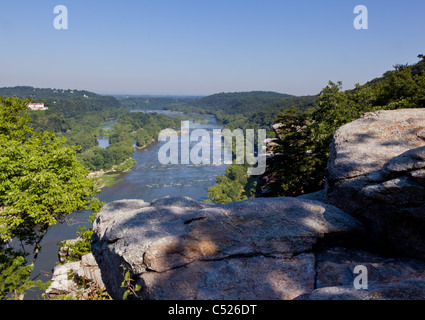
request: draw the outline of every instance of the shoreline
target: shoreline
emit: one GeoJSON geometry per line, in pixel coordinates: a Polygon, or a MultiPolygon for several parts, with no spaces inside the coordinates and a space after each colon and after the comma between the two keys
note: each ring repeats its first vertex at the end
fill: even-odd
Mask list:
{"type": "MultiPolygon", "coordinates": [[[[88,177],[99,178],[100,182],[100,186],[99,189],[102,190],[107,187],[111,187],[122,180],[118,179],[122,174],[130,172],[136,163],[132,156],[126,160],[122,163],[114,166],[109,170],[104,170],[94,171],[89,173],[88,177]],[[125,165],[129,162],[133,162],[129,165],[125,165]],[[117,168],[123,167],[123,169],[119,169],[117,168]]],[[[155,143],[159,142],[159,138],[153,138],[150,142],[140,147],[135,146],[133,151],[142,151],[155,143]]],[[[181,131],[179,129],[177,134],[181,135],[181,131]]]]}
{"type": "MultiPolygon", "coordinates": [[[[102,170],[90,172],[88,176],[95,178],[99,178],[100,182],[100,186],[99,189],[102,190],[107,187],[111,187],[121,181],[119,178],[122,174],[130,172],[136,163],[136,161],[131,157],[122,163],[114,166],[109,170],[102,170]]],[[[140,151],[145,149],[153,144],[159,140],[153,138],[151,142],[141,147],[135,147],[135,150],[140,151]]]]}

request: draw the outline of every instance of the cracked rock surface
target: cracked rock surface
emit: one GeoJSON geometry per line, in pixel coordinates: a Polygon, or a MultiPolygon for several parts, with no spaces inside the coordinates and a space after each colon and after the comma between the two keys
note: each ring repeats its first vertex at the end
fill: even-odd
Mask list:
{"type": "Polygon", "coordinates": [[[336,131],[330,151],[330,157],[327,169],[327,193],[324,201],[361,220],[370,236],[369,245],[375,249],[384,251],[389,254],[403,255],[415,258],[425,259],[425,109],[402,109],[404,110],[381,111],[370,113],[342,127],[336,131]]]}
{"type": "Polygon", "coordinates": [[[328,239],[344,239],[363,232],[362,223],[336,208],[316,201],[288,198],[255,199],[223,205],[197,202],[189,198],[164,198],[148,203],[141,200],[121,200],[106,205],[98,215],[93,227],[92,249],[102,273],[102,277],[108,292],[115,299],[121,299],[125,289],[120,287],[123,278],[121,265],[131,272],[132,278],[143,287],[138,298],[149,299],[183,300],[190,299],[268,299],[293,299],[313,291],[316,277],[314,247],[328,239]]]}

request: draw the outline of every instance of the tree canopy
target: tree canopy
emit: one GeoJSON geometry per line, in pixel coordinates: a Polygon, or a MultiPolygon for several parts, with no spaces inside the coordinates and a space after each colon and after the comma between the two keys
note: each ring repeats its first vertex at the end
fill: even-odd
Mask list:
{"type": "Polygon", "coordinates": [[[16,287],[24,288],[28,283],[29,272],[41,248],[41,241],[49,228],[62,220],[69,214],[75,211],[90,210],[96,212],[101,209],[101,204],[95,196],[98,192],[94,181],[87,177],[89,172],[76,158],[77,147],[65,146],[65,138],[57,138],[53,132],[36,132],[27,125],[30,120],[27,111],[27,101],[16,98],[0,98],[0,270],[0,298],[5,297],[10,289],[9,283],[20,283],[16,287]],[[12,248],[10,244],[12,240],[22,243],[22,247],[12,248]],[[33,261],[26,267],[26,259],[31,253],[33,261]]]}

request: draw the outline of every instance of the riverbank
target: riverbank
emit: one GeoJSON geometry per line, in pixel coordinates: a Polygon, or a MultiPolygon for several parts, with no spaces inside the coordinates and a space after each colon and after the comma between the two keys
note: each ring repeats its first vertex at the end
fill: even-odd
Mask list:
{"type": "Polygon", "coordinates": [[[124,173],[130,172],[132,168],[137,162],[133,158],[129,158],[124,162],[118,165],[115,165],[112,169],[108,170],[102,170],[89,173],[89,177],[99,178],[99,189],[110,187],[123,180],[118,178],[124,173]]]}
{"type": "MultiPolygon", "coordinates": [[[[130,158],[118,165],[115,165],[112,169],[108,170],[103,170],[92,172],[88,175],[91,177],[95,177],[99,178],[100,189],[108,188],[113,186],[123,180],[119,178],[123,175],[122,174],[130,172],[137,161],[132,158],[130,158]]],[[[136,150],[140,151],[145,149],[158,141],[158,140],[153,138],[151,142],[141,147],[135,147],[136,150]]]]}

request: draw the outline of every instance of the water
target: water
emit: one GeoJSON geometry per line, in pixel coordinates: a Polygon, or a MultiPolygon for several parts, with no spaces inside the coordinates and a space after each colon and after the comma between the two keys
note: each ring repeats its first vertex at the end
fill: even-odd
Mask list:
{"type": "MultiPolygon", "coordinates": [[[[167,196],[187,196],[199,201],[208,199],[208,188],[216,184],[216,175],[224,174],[226,166],[202,165],[161,165],[158,160],[158,151],[165,142],[158,142],[142,150],[136,150],[133,157],[137,162],[131,172],[123,174],[120,178],[122,181],[109,188],[105,188],[99,196],[100,201],[108,203],[116,200],[129,199],[140,199],[149,202],[155,199],[167,196]]],[[[63,240],[76,238],[76,233],[81,226],[92,227],[88,220],[91,214],[90,212],[70,214],[68,223],[61,223],[51,228],[42,243],[42,249],[35,266],[32,277],[42,274],[37,278],[46,281],[50,280],[54,268],[58,261],[58,248],[57,243],[63,240]]],[[[208,118],[206,122],[200,123],[190,121],[190,130],[201,128],[212,132],[213,129],[221,129],[212,118],[208,118]]],[[[26,299],[41,299],[42,292],[37,289],[26,294],[26,299]]]]}
{"type": "MultiPolygon", "coordinates": [[[[97,139],[98,145],[100,147],[104,149],[105,149],[110,145],[109,141],[109,137],[108,137],[104,135],[100,135],[97,139]]],[[[117,121],[113,120],[114,121],[110,121],[101,128],[104,130],[111,130],[117,123],[117,121]]]]}
{"type": "Polygon", "coordinates": [[[100,136],[99,136],[97,140],[98,144],[99,147],[105,149],[110,145],[109,140],[109,138],[102,135],[100,136]]]}

